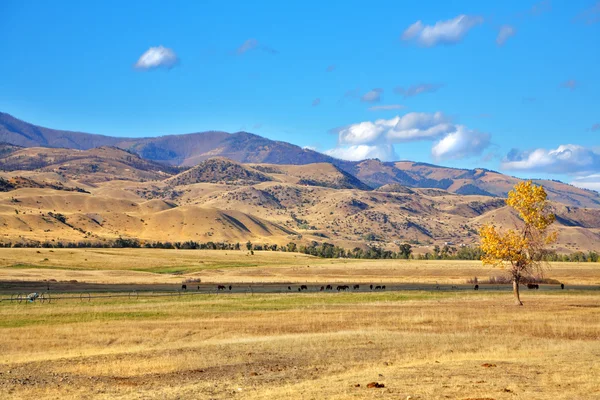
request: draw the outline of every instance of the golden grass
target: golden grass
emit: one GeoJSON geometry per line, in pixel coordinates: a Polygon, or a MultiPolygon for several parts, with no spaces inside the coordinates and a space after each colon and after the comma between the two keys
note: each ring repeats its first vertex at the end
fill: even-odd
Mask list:
{"type": "Polygon", "coordinates": [[[287,398],[320,399],[377,398],[396,399],[462,399],[473,398],[514,399],[590,399],[599,397],[600,355],[600,295],[594,292],[524,293],[525,307],[514,307],[509,293],[370,293],[198,296],[130,301],[100,300],[87,303],[64,301],[48,305],[0,303],[0,392],[3,398],[161,398],[266,399],[287,398]],[[365,384],[374,381],[386,384],[384,389],[367,389],[365,384]]]}
{"type": "MultiPolygon", "coordinates": [[[[81,281],[101,283],[173,283],[188,278],[200,278],[204,282],[379,282],[412,282],[450,284],[462,284],[475,276],[481,279],[506,274],[501,270],[482,266],[481,262],[471,261],[434,261],[323,259],[295,253],[269,252],[256,252],[253,257],[245,251],[175,250],[147,249],[28,249],[0,248],[0,280],[20,279],[25,280],[38,280],[49,279],[66,280],[75,279],[81,281]]],[[[554,263],[546,269],[546,277],[555,279],[568,285],[583,284],[600,284],[600,265],[596,263],[554,263]]]]}

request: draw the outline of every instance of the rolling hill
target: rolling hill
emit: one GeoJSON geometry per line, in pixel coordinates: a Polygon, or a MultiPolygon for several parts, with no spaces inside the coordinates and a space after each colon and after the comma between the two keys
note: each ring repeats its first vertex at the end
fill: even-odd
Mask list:
{"type": "MultiPolygon", "coordinates": [[[[458,194],[439,188],[415,188],[423,168],[431,169],[426,179],[442,179],[450,173],[435,170],[434,166],[383,165],[389,171],[400,170],[415,180],[410,188],[399,183],[386,184],[374,190],[336,165],[324,163],[302,165],[244,164],[220,157],[208,159],[185,171],[171,169],[114,147],[107,147],[82,151],[48,148],[11,148],[0,159],[0,165],[17,166],[16,159],[27,169],[0,170],[0,242],[55,241],[84,241],[99,242],[120,237],[138,238],[143,241],[218,241],[280,244],[325,241],[349,248],[371,244],[392,248],[399,242],[412,242],[418,252],[430,251],[432,246],[451,243],[455,246],[477,244],[480,224],[490,222],[510,227],[516,220],[501,198],[478,194],[458,194]],[[413,174],[412,168],[421,169],[413,174]]],[[[554,249],[560,252],[600,249],[600,209],[578,207],[553,201],[557,217],[558,242],[554,249]]],[[[485,182],[495,177],[492,172],[483,170],[468,179],[485,182]]],[[[450,179],[457,183],[466,177],[461,170],[453,170],[450,179]]]]}
{"type": "MultiPolygon", "coordinates": [[[[112,165],[105,165],[106,176],[94,175],[94,180],[111,179],[117,169],[124,168],[134,169],[129,179],[158,179],[157,173],[175,174],[174,166],[192,167],[206,160],[218,157],[224,157],[239,163],[252,164],[251,168],[258,172],[263,164],[287,165],[284,172],[284,181],[336,188],[359,188],[364,190],[397,184],[406,187],[440,189],[456,194],[495,197],[503,197],[520,179],[485,169],[459,169],[409,161],[384,162],[374,159],[355,162],[344,161],[310,150],[284,142],[270,140],[247,132],[228,133],[216,131],[145,138],[121,138],[49,129],[30,124],[4,113],[0,113],[0,142],[6,142],[0,147],[0,165],[4,169],[30,169],[45,165],[46,171],[53,170],[38,149],[38,158],[19,157],[28,151],[15,146],[63,148],[92,151],[99,146],[124,149],[123,153],[111,161],[112,165]],[[322,174],[310,172],[312,180],[303,182],[294,179],[303,175],[302,169],[292,167],[313,164],[328,165],[322,174]]],[[[548,180],[534,180],[546,188],[550,200],[577,207],[600,208],[600,193],[548,180]]],[[[75,171],[76,167],[72,165],[66,166],[64,161],[72,157],[80,157],[82,153],[73,152],[78,156],[68,155],[69,151],[56,149],[56,154],[46,156],[75,171]]],[[[79,172],[85,173],[85,166],[99,164],[91,161],[72,162],[80,165],[79,172]]]]}

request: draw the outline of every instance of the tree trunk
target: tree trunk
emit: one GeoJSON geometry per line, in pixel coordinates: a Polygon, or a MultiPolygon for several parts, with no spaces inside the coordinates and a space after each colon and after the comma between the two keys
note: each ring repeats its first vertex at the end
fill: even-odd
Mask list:
{"type": "Polygon", "coordinates": [[[520,299],[519,285],[520,281],[516,276],[514,279],[513,277],[513,290],[515,298],[515,305],[522,306],[523,304],[520,299]]]}

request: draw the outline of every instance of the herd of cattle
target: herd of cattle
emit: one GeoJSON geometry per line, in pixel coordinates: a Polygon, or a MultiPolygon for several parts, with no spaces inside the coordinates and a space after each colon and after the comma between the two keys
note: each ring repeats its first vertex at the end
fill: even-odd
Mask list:
{"type": "MultiPolygon", "coordinates": [[[[217,291],[224,291],[228,289],[230,292],[233,288],[232,284],[228,286],[223,285],[217,285],[217,291]]],[[[386,285],[377,285],[375,286],[371,284],[369,287],[371,291],[376,290],[386,290],[386,285]]],[[[338,292],[351,290],[349,285],[339,285],[335,288],[338,292]]],[[[321,286],[319,291],[333,291],[334,287],[331,285],[327,285],[325,286],[321,286]]],[[[297,292],[308,291],[308,285],[302,285],[297,288],[297,292]]],[[[531,283],[526,285],[528,289],[539,289],[539,284],[533,284],[531,283]]],[[[360,290],[360,285],[356,284],[352,286],[352,290],[360,290]]],[[[187,284],[182,284],[181,290],[187,291],[187,284]]],[[[475,284],[473,288],[475,291],[479,290],[479,284],[475,284]]],[[[288,291],[292,291],[292,286],[287,286],[288,291]]],[[[564,289],[565,285],[561,283],[561,289],[564,289]]],[[[452,286],[452,289],[458,289],[458,286],[452,286]]],[[[440,289],[440,285],[436,285],[436,289],[440,289]]],[[[200,286],[198,285],[197,289],[200,290],[200,286]]]]}
{"type": "MultiPolygon", "coordinates": [[[[224,291],[228,289],[230,292],[233,288],[232,284],[228,286],[223,285],[217,285],[217,291],[224,291]]],[[[342,291],[346,291],[350,290],[350,285],[339,285],[335,288],[338,292],[342,291]]],[[[385,290],[387,286],[383,285],[375,285],[377,286],[371,285],[369,286],[370,290],[385,290]]],[[[320,291],[331,291],[335,289],[332,285],[320,286],[320,291]]],[[[309,290],[307,285],[302,285],[296,288],[300,292],[309,290]]],[[[360,290],[360,285],[356,284],[351,288],[354,290],[360,290]]],[[[187,291],[187,284],[182,284],[181,290],[187,291]]],[[[292,291],[292,286],[287,286],[288,291],[292,291]]],[[[198,285],[196,290],[200,290],[200,286],[198,285]]]]}

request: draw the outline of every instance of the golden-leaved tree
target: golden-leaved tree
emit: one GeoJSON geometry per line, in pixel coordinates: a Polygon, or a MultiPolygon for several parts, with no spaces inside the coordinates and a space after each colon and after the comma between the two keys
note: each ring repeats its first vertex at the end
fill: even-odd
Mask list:
{"type": "Polygon", "coordinates": [[[509,268],[512,277],[515,300],[515,305],[523,305],[520,299],[519,284],[524,276],[531,275],[534,270],[541,268],[544,250],[546,246],[556,241],[557,233],[548,231],[549,226],[555,221],[555,215],[550,211],[547,199],[547,195],[543,187],[535,185],[530,181],[518,183],[508,195],[507,204],[517,212],[522,222],[517,227],[503,231],[498,230],[493,224],[484,225],[480,230],[481,248],[484,255],[482,259],[484,264],[509,268]]]}

